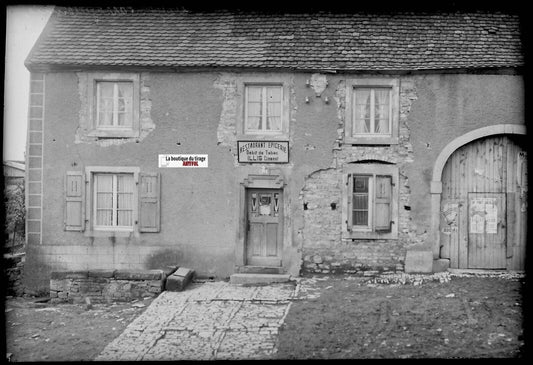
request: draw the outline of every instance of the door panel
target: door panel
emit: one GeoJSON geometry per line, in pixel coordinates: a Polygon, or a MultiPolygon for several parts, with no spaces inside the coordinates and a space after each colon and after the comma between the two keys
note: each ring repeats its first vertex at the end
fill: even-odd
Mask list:
{"type": "Polygon", "coordinates": [[[440,258],[450,258],[450,268],[481,268],[490,269],[503,268],[519,270],[524,266],[526,241],[525,232],[527,209],[522,208],[518,196],[527,196],[527,171],[524,175],[525,168],[519,168],[521,162],[524,167],[527,159],[524,149],[527,142],[525,136],[511,135],[498,135],[475,140],[457,149],[449,158],[443,170],[442,181],[440,232],[440,258]],[[490,222],[487,227],[485,204],[482,209],[479,199],[486,199],[490,202],[494,199],[494,204],[488,206],[490,222]],[[496,222],[490,217],[496,213],[496,222]]]}
{"type": "Polygon", "coordinates": [[[282,191],[278,189],[247,189],[246,200],[247,198],[247,221],[246,244],[246,265],[259,266],[281,266],[282,228],[282,191]]]}
{"type": "Polygon", "coordinates": [[[468,193],[469,214],[468,225],[468,268],[502,269],[506,268],[506,204],[505,193],[468,193]]]}

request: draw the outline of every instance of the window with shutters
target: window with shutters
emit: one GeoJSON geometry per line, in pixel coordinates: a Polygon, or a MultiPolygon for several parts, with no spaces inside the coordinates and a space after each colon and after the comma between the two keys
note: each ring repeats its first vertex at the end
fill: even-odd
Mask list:
{"type": "Polygon", "coordinates": [[[90,117],[92,128],[88,135],[106,138],[117,137],[115,138],[136,137],[139,135],[139,131],[140,79],[138,74],[120,73],[90,73],[88,77],[88,86],[89,90],[87,91],[90,117]]]}
{"type": "Polygon", "coordinates": [[[344,169],[343,182],[344,189],[343,200],[343,238],[361,239],[384,238],[397,238],[398,209],[397,205],[398,197],[398,182],[399,176],[397,167],[393,165],[357,163],[346,165],[344,169]]]}
{"type": "Polygon", "coordinates": [[[399,97],[399,81],[396,79],[387,79],[365,78],[347,80],[346,100],[345,131],[345,143],[354,144],[398,144],[399,97]]]}
{"type": "Polygon", "coordinates": [[[71,171],[67,172],[65,183],[65,230],[76,231],[84,231],[86,236],[115,236],[137,234],[144,232],[160,232],[160,177],[158,173],[142,173],[138,167],[87,167],[85,172],[77,171],[71,171]]]}

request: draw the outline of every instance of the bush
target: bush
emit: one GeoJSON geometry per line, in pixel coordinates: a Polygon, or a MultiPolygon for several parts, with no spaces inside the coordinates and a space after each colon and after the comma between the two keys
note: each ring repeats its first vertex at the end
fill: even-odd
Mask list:
{"type": "Polygon", "coordinates": [[[16,185],[7,187],[5,197],[5,212],[6,216],[5,225],[5,231],[8,235],[11,245],[6,242],[6,246],[14,246],[19,244],[16,244],[25,238],[25,191],[24,182],[18,182],[16,185]]]}

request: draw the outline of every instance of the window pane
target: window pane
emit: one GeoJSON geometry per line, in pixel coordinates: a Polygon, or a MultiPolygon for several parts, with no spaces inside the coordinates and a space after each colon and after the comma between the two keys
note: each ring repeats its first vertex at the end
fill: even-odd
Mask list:
{"type": "Polygon", "coordinates": [[[369,206],[369,186],[370,176],[360,176],[354,175],[353,180],[353,186],[352,209],[352,224],[360,226],[368,226],[369,222],[368,221],[369,216],[368,212],[369,206]]]}
{"type": "Polygon", "coordinates": [[[390,97],[390,89],[382,88],[376,88],[375,91],[375,100],[374,104],[375,108],[374,114],[375,118],[375,133],[389,134],[389,119],[390,97]]]}
{"type": "Polygon", "coordinates": [[[247,109],[246,128],[248,130],[261,130],[263,126],[262,125],[262,87],[250,86],[246,86],[247,98],[247,102],[246,111],[247,109]]]}
{"type": "Polygon", "coordinates": [[[368,187],[369,177],[367,176],[354,176],[353,186],[354,190],[354,193],[368,193],[368,187]]]}
{"type": "Polygon", "coordinates": [[[363,226],[367,226],[368,224],[368,211],[354,211],[353,214],[353,225],[363,226]]]}
{"type": "Polygon", "coordinates": [[[262,87],[252,86],[248,86],[246,87],[247,91],[247,98],[248,102],[262,102],[262,87]]]}
{"type": "Polygon", "coordinates": [[[108,126],[112,125],[113,113],[113,99],[111,98],[101,98],[99,103],[98,118],[98,125],[101,126],[108,126]]]}
{"type": "Polygon", "coordinates": [[[102,82],[98,82],[98,87],[99,93],[98,97],[101,98],[106,98],[111,99],[113,98],[114,88],[114,82],[106,82],[100,81],[102,82]]]}
{"type": "Polygon", "coordinates": [[[260,130],[261,128],[261,117],[248,117],[247,122],[247,130],[260,130]]]}
{"type": "Polygon", "coordinates": [[[118,211],[117,214],[117,225],[120,226],[132,226],[132,211],[118,211]]]}
{"type": "Polygon", "coordinates": [[[354,93],[355,97],[355,118],[354,133],[358,134],[363,133],[370,133],[371,125],[371,88],[357,88],[354,93]]]}
{"type": "Polygon", "coordinates": [[[276,131],[280,131],[281,129],[281,103],[279,102],[273,102],[271,103],[267,103],[267,121],[266,130],[276,131]]]}
{"type": "Polygon", "coordinates": [[[118,82],[118,119],[117,124],[120,126],[132,126],[133,100],[133,83],[129,82],[118,82]]]}
{"type": "Polygon", "coordinates": [[[353,206],[354,210],[368,210],[368,194],[354,194],[353,201],[353,206]]]}
{"type": "Polygon", "coordinates": [[[112,210],[97,210],[96,217],[96,225],[99,226],[112,226],[112,210]]]}
{"type": "Polygon", "coordinates": [[[267,93],[267,103],[274,102],[281,102],[281,86],[269,86],[271,87],[266,87],[267,93]]]}

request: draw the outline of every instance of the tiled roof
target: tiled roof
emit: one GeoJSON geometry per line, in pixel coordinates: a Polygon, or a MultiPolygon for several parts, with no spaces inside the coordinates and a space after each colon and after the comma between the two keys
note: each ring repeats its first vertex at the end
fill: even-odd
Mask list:
{"type": "Polygon", "coordinates": [[[28,57],[26,64],[31,70],[77,67],[125,66],[140,67],[243,67],[248,68],[355,71],[382,70],[427,70],[468,68],[518,67],[524,64],[520,37],[519,16],[514,14],[479,12],[429,13],[361,13],[345,14],[324,12],[305,14],[290,13],[278,14],[257,12],[221,11],[202,12],[162,9],[124,9],[56,8],[47,28],[28,57]]]}

